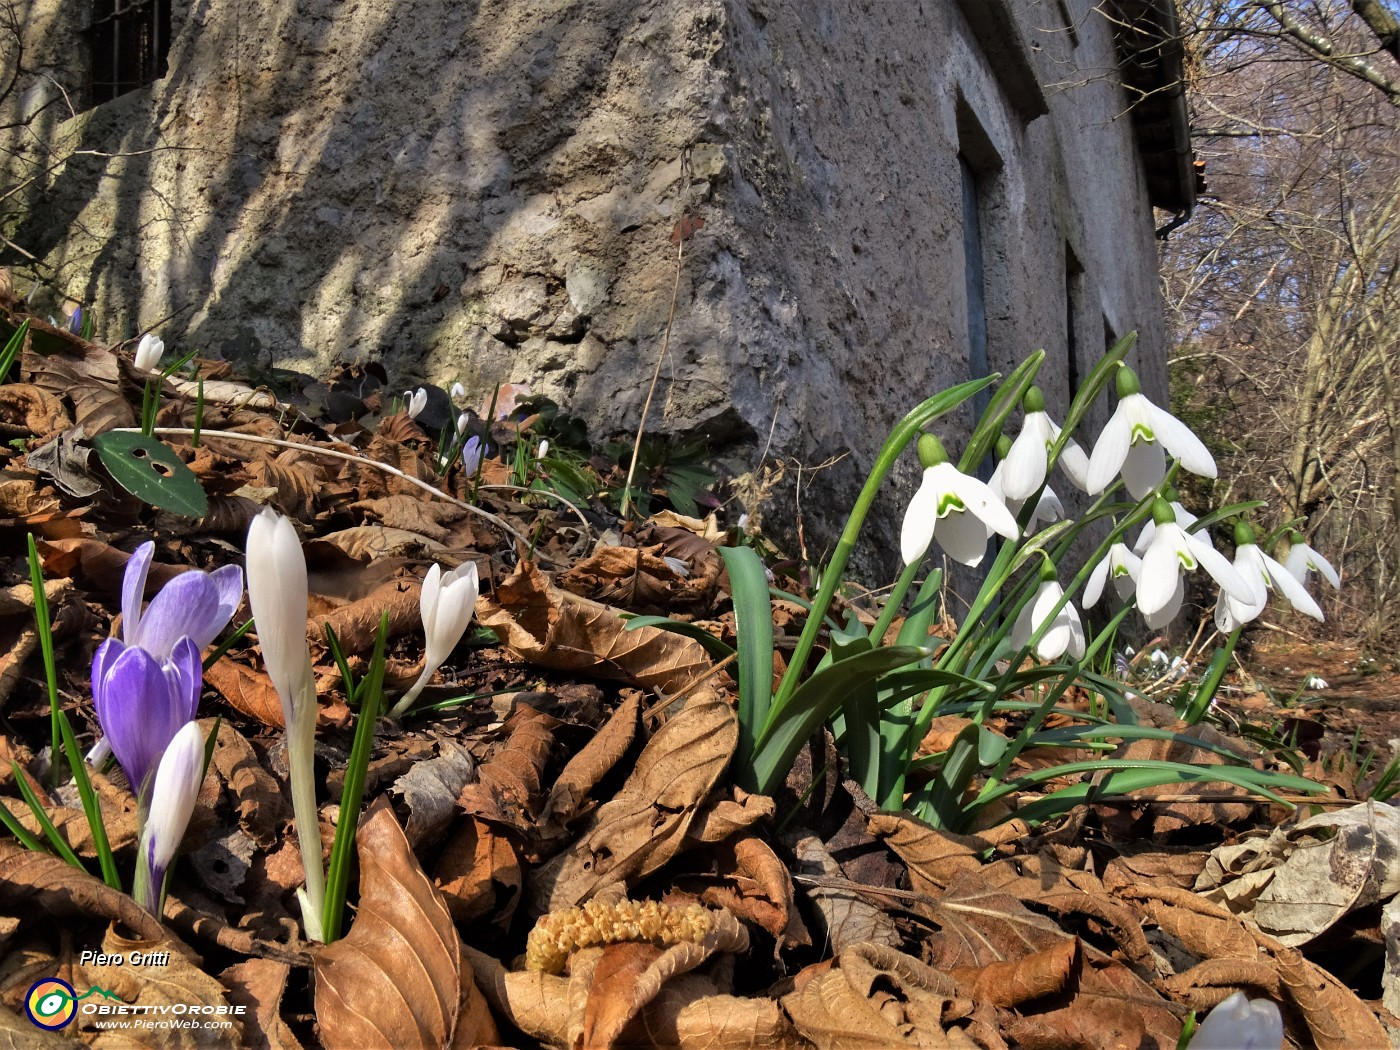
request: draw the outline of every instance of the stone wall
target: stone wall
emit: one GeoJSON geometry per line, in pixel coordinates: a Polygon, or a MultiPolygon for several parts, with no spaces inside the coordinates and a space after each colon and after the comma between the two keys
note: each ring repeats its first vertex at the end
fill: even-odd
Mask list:
{"type": "MultiPolygon", "coordinates": [[[[850,453],[816,483],[831,495],[805,507],[814,536],[828,535],[892,422],[923,397],[969,376],[963,154],[977,182],[989,367],[1005,370],[1037,346],[1050,352],[1046,388],[1055,409],[1113,335],[1137,328],[1149,385],[1163,383],[1164,342],[1148,201],[1116,66],[1112,28],[1091,0],[568,0],[374,1],[366,0],[175,0],[168,75],[152,85],[61,122],[58,102],[12,144],[5,185],[53,166],[14,198],[28,209],[6,234],[40,260],[45,289],[96,306],[100,337],[115,341],[156,328],[170,345],[317,372],[338,361],[382,359],[399,382],[460,380],[479,395],[501,381],[529,382],[587,419],[599,437],[635,428],[671,303],[677,251],[669,236],[683,213],[706,221],[687,248],[655,425],[742,443],[731,458],[743,470],[764,446],[809,466],[850,453]]],[[[54,0],[46,34],[26,55],[75,96],[71,14],[54,0]]],[[[2,105],[33,108],[53,95],[31,78],[2,105]]],[[[899,505],[889,497],[873,535],[887,547],[899,505]]],[[[908,495],[916,472],[911,454],[901,477],[908,495]]]]}

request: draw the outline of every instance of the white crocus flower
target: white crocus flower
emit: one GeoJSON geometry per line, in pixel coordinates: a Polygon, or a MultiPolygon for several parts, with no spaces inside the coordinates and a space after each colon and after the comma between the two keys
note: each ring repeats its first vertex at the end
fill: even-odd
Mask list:
{"type": "MultiPolygon", "coordinates": [[[[1039,388],[1032,386],[1023,400],[1025,416],[1021,430],[1000,467],[1002,471],[1002,493],[1010,500],[1024,501],[1044,483],[1048,470],[1048,453],[1061,434],[1061,430],[1046,413],[1044,398],[1039,388]]],[[[1089,460],[1084,450],[1070,438],[1057,461],[1066,474],[1077,487],[1087,491],[1089,460]]]]}
{"type": "Polygon", "coordinates": [[[324,881],[314,777],[314,737],[318,706],[307,640],[308,581],[304,554],[292,523],[267,507],[251,522],[247,542],[247,587],[249,602],[268,674],[281,699],[286,735],[287,758],[294,814],[307,885],[298,891],[307,939],[321,940],[324,881]]]}
{"type": "Polygon", "coordinates": [[[1153,513],[1157,526],[1153,539],[1143,556],[1137,587],[1137,605],[1148,626],[1154,630],[1163,627],[1175,617],[1184,599],[1183,572],[1203,568],[1227,594],[1244,603],[1253,602],[1255,590],[1211,544],[1208,537],[1185,532],[1176,522],[1170,508],[1164,500],[1157,499],[1153,513]]]}
{"type": "Polygon", "coordinates": [[[1140,558],[1123,543],[1118,542],[1111,545],[1109,552],[1093,569],[1086,583],[1082,597],[1083,605],[1087,608],[1096,605],[1102,596],[1106,582],[1111,581],[1120,601],[1127,602],[1135,592],[1142,562],[1140,558]]]}
{"type": "Polygon", "coordinates": [[[410,418],[415,418],[423,411],[427,404],[428,394],[425,387],[420,387],[415,391],[405,391],[406,411],[410,418]]]}
{"type": "Polygon", "coordinates": [[[1323,612],[1301,583],[1281,564],[1263,552],[1254,542],[1253,530],[1244,522],[1236,526],[1236,553],[1233,566],[1253,589],[1254,600],[1245,604],[1223,594],[1217,605],[1215,620],[1222,633],[1228,633],[1257,617],[1266,606],[1270,589],[1283,595],[1296,610],[1321,622],[1325,619],[1323,612]]]}
{"type": "Polygon", "coordinates": [[[1187,1050],[1280,1050],[1284,1040],[1284,1028],[1280,1010],[1274,1002],[1264,999],[1249,1001],[1243,991],[1236,991],[1211,1010],[1187,1044],[1187,1050]]]}
{"type": "Polygon", "coordinates": [[[923,557],[935,536],[949,557],[968,566],[977,566],[984,557],[988,540],[994,533],[1016,540],[1019,531],[1014,517],[1000,498],[986,483],[962,473],[949,463],[941,444],[933,435],[925,434],[920,437],[919,454],[925,468],[922,483],[906,510],[901,531],[901,552],[905,564],[911,564],[923,557]]]}
{"type": "Polygon", "coordinates": [[[1087,489],[1090,494],[1101,493],[1120,472],[1126,488],[1134,500],[1141,499],[1165,478],[1167,452],[1179,459],[1183,468],[1197,475],[1214,479],[1217,475],[1216,466],[1210,452],[1186,425],[1142,395],[1138,378],[1130,368],[1124,366],[1119,369],[1116,383],[1119,400],[1116,410],[1105,427],[1089,458],[1087,489]]]}
{"type": "Polygon", "coordinates": [[[445,574],[439,564],[432,565],[425,576],[420,593],[420,611],[426,638],[425,664],[420,676],[393,708],[390,714],[398,716],[408,709],[460,641],[474,613],[479,591],[479,579],[475,563],[469,562],[445,574]]]}
{"type": "Polygon", "coordinates": [[[1339,589],[1341,581],[1339,575],[1329,561],[1307,544],[1300,533],[1292,532],[1290,536],[1290,547],[1284,562],[1285,569],[1300,582],[1306,584],[1309,571],[1316,571],[1335,589],[1339,589]]]}
{"type": "Polygon", "coordinates": [[[547,439],[539,441],[536,457],[537,462],[544,459],[547,455],[549,451],[549,443],[547,439]]]}
{"type": "Polygon", "coordinates": [[[1053,574],[1053,568],[1048,568],[1049,576],[1043,576],[1034,598],[1024,605],[1012,627],[1010,643],[1018,649],[1024,646],[1047,619],[1051,623],[1034,648],[1035,655],[1043,661],[1053,662],[1068,652],[1073,659],[1080,659],[1085,653],[1085,635],[1080,617],[1072,602],[1066,601],[1051,619],[1051,612],[1063,597],[1063,590],[1053,574]]]}
{"type": "Polygon", "coordinates": [[[205,742],[196,722],[187,722],[175,735],[165,750],[155,771],[150,806],[140,837],[136,880],[133,891],[140,904],[153,914],[159,916],[161,889],[166,872],[175,855],[189,823],[203,781],[205,742]]]}
{"type": "Polygon", "coordinates": [[[138,344],[134,357],[134,363],[136,368],[143,371],[151,371],[156,368],[164,352],[164,341],[149,333],[142,337],[138,344]]]}

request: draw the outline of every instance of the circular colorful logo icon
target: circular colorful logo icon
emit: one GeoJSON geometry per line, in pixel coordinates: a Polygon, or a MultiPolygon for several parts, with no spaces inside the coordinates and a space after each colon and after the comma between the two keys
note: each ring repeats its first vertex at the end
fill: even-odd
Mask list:
{"type": "Polygon", "coordinates": [[[76,993],[72,986],[60,979],[50,978],[41,980],[32,985],[25,999],[25,1010],[30,1021],[38,1027],[49,1030],[59,1030],[70,1024],[76,1015],[76,993]]]}

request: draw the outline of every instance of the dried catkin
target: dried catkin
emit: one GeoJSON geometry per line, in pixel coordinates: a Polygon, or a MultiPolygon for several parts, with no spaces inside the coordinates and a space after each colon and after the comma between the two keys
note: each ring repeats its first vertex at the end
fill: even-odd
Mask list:
{"type": "Polygon", "coordinates": [[[631,941],[652,943],[662,947],[684,942],[700,943],[715,925],[711,914],[699,904],[675,907],[654,901],[621,900],[613,903],[590,901],[578,907],[541,916],[527,938],[525,965],[529,970],[560,974],[571,952],[584,948],[631,941]]]}

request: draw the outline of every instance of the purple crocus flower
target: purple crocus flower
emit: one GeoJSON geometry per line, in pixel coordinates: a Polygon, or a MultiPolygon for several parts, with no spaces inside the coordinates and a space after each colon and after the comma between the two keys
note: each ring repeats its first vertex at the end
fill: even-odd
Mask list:
{"type": "Polygon", "coordinates": [[[146,542],[139,547],[127,563],[122,590],[123,640],[128,647],[139,647],[157,659],[169,658],[179,638],[190,637],[201,653],[231,619],[242,598],[243,576],[239,565],[226,565],[210,573],[196,570],[184,572],[167,582],[142,613],[141,605],[147,576],[154,552],[154,542],[146,542]]]}
{"type": "Polygon", "coordinates": [[[185,636],[174,643],[168,659],[158,659],[143,648],[126,645],[116,639],[108,639],[98,648],[93,661],[92,686],[95,710],[106,741],[126,773],[133,792],[139,796],[147,778],[176,734],[193,719],[203,683],[200,650],[194,639],[185,636]]]}

